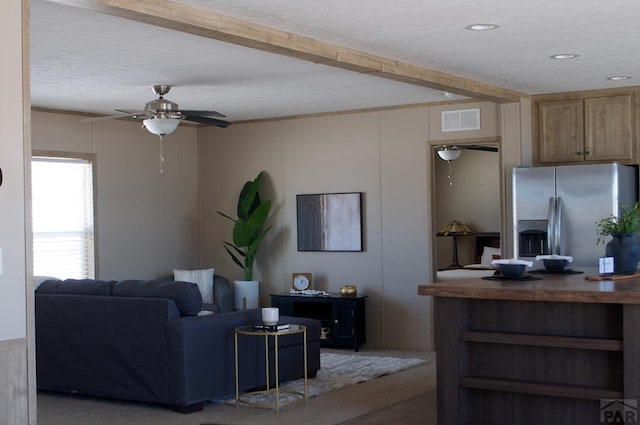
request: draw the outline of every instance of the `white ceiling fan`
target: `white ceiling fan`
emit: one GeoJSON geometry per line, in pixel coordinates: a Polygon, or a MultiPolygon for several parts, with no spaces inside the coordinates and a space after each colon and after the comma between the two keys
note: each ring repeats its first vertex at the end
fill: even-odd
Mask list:
{"type": "Polygon", "coordinates": [[[456,145],[445,145],[435,146],[434,148],[440,158],[448,163],[448,175],[449,185],[453,187],[452,172],[452,162],[459,158],[463,150],[476,150],[492,152],[498,152],[499,148],[496,146],[488,145],[466,144],[460,144],[456,145]]]}
{"type": "Polygon", "coordinates": [[[161,137],[174,131],[181,120],[189,121],[217,127],[225,128],[233,123],[220,119],[226,116],[216,111],[192,110],[180,110],[178,104],[163,97],[171,90],[171,85],[153,85],[152,90],[159,98],[146,103],[144,110],[135,111],[120,109],[115,110],[127,114],[94,118],[83,120],[83,122],[90,122],[104,119],[121,118],[143,119],[143,125],[148,131],[161,137]]]}
{"type": "Polygon", "coordinates": [[[434,149],[443,160],[454,160],[458,158],[463,150],[476,150],[492,152],[499,152],[499,147],[491,145],[473,144],[457,144],[447,145],[443,145],[435,146],[434,149]]]}

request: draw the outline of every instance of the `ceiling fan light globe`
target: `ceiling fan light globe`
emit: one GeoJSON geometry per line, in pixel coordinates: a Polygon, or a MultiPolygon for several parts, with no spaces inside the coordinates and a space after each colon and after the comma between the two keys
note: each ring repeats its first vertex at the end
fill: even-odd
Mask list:
{"type": "Polygon", "coordinates": [[[143,121],[145,128],[150,132],[157,135],[161,136],[172,133],[178,126],[180,120],[171,118],[150,118],[143,121]]]}
{"type": "Polygon", "coordinates": [[[450,149],[446,148],[438,151],[437,152],[440,158],[446,161],[452,161],[457,159],[461,154],[461,150],[455,149],[450,149]]]}

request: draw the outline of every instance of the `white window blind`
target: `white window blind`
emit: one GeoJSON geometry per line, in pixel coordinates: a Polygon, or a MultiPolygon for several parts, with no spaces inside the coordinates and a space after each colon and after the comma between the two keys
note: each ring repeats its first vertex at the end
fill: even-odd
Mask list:
{"type": "Polygon", "coordinates": [[[37,156],[32,158],[33,259],[35,276],[51,276],[61,278],[95,278],[94,238],[93,181],[92,164],[90,160],[64,157],[45,157],[37,156]]]}

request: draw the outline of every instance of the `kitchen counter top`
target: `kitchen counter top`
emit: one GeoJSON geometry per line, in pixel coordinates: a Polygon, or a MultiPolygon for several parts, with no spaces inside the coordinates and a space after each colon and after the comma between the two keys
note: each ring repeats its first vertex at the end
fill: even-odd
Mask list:
{"type": "Polygon", "coordinates": [[[539,301],[593,303],[640,304],[640,275],[619,280],[611,280],[591,281],[584,278],[597,274],[595,270],[583,269],[584,274],[537,274],[532,276],[542,277],[540,280],[486,280],[479,278],[464,279],[419,285],[417,294],[430,296],[456,298],[484,299],[526,301],[539,301]]]}

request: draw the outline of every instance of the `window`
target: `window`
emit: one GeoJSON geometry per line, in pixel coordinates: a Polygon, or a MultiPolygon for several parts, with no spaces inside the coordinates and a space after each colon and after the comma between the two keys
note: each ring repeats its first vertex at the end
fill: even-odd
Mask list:
{"type": "Polygon", "coordinates": [[[51,276],[61,278],[95,278],[94,239],[93,178],[93,161],[87,158],[55,156],[32,156],[33,267],[35,276],[51,276]]]}

